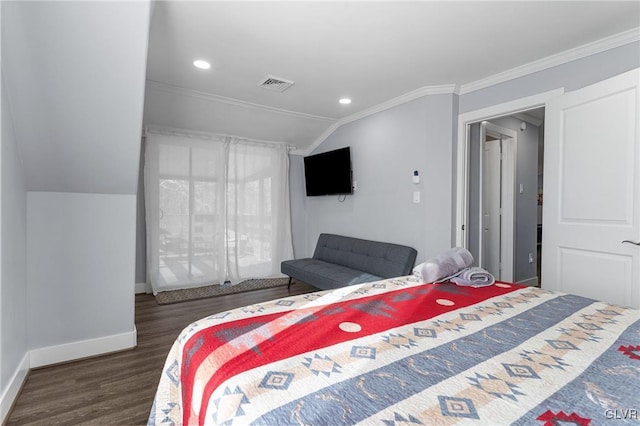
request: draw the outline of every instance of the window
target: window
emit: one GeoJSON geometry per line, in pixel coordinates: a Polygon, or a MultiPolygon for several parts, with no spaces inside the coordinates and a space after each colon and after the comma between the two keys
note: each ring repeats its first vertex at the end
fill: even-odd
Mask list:
{"type": "Polygon", "coordinates": [[[155,292],[169,289],[182,288],[229,281],[235,283],[250,278],[266,277],[278,275],[280,262],[292,256],[288,195],[288,155],[285,148],[229,141],[229,139],[197,140],[173,136],[149,134],[147,138],[147,153],[145,159],[145,191],[147,203],[148,262],[150,279],[155,292]]]}

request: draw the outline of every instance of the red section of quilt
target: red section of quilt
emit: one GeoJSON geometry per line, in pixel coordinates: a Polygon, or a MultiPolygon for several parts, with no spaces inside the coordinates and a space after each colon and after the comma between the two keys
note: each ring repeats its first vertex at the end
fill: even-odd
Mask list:
{"type": "Polygon", "coordinates": [[[630,358],[634,360],[640,360],[640,345],[632,346],[633,345],[623,346],[622,345],[617,350],[621,352],[630,358]]]}
{"type": "Polygon", "coordinates": [[[431,284],[399,289],[371,296],[314,307],[249,317],[209,327],[194,334],[184,346],[181,376],[184,424],[203,423],[209,398],[216,388],[227,379],[248,370],[297,355],[421,321],[523,288],[517,285],[476,288],[460,287],[449,283],[435,285],[431,284]],[[192,391],[198,367],[214,353],[224,351],[226,360],[207,381],[200,403],[199,413],[192,412],[192,391]]]}
{"type": "Polygon", "coordinates": [[[577,413],[566,414],[562,411],[555,413],[551,412],[553,411],[548,410],[537,418],[537,420],[545,422],[543,426],[554,426],[565,423],[569,424],[573,424],[577,426],[587,426],[591,423],[591,419],[580,417],[577,413]]]}

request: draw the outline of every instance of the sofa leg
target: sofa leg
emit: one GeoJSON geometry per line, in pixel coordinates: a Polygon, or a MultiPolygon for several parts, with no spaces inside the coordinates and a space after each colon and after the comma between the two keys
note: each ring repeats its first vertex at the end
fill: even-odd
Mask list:
{"type": "Polygon", "coordinates": [[[287,288],[289,292],[292,282],[292,277],[289,277],[288,284],[287,288]]]}

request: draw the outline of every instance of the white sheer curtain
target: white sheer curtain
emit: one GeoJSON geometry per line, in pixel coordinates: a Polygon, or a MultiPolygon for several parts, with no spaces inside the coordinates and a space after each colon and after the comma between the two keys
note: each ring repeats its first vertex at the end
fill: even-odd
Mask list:
{"type": "Polygon", "coordinates": [[[253,277],[262,277],[278,275],[280,267],[280,262],[293,256],[290,218],[288,172],[289,167],[287,147],[283,146],[254,145],[232,140],[227,145],[228,152],[226,189],[227,197],[226,209],[227,265],[228,279],[234,284],[253,277]]]}
{"type": "Polygon", "coordinates": [[[282,145],[270,145],[220,136],[210,136],[206,139],[164,134],[148,131],[146,139],[145,172],[145,195],[147,222],[147,262],[148,276],[154,292],[229,282],[236,284],[246,279],[278,276],[280,261],[292,258],[288,176],[288,149],[282,145]]]}

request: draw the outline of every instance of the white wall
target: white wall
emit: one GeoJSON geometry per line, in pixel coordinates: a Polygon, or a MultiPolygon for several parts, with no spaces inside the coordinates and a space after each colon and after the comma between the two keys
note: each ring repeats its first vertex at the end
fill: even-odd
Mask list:
{"type": "Polygon", "coordinates": [[[148,1],[110,1],[37,1],[2,1],[3,14],[2,29],[5,36],[3,51],[3,73],[6,77],[8,97],[14,113],[15,132],[20,148],[28,191],[135,194],[137,190],[138,160],[143,112],[150,5],[148,1]]]}
{"type": "Polygon", "coordinates": [[[357,183],[357,191],[342,202],[335,196],[307,197],[305,193],[303,159],[292,155],[291,172],[292,220],[295,256],[299,258],[311,256],[319,234],[324,232],[407,245],[418,250],[417,263],[450,247],[451,240],[451,156],[453,95],[434,95],[421,98],[342,126],[325,140],[314,153],[319,153],[346,146],[351,148],[353,178],[357,183]],[[412,202],[412,191],[420,191],[422,201],[418,205],[412,202]],[[414,169],[420,172],[421,183],[417,185],[411,182],[414,169]]]}
{"type": "Polygon", "coordinates": [[[16,143],[11,115],[4,88],[2,86],[2,123],[0,160],[0,216],[1,220],[0,233],[1,240],[0,253],[0,393],[0,423],[3,420],[26,374],[28,363],[24,361],[27,354],[27,306],[26,293],[27,289],[26,274],[26,191],[22,167],[16,143]]]}
{"type": "MultiPolygon", "coordinates": [[[[57,352],[46,353],[48,348],[96,339],[101,339],[134,333],[134,300],[136,201],[136,195],[117,195],[37,192],[29,192],[27,198],[27,256],[28,306],[27,311],[29,320],[28,341],[30,350],[40,350],[41,360],[48,361],[47,356],[55,357],[57,352]]],[[[50,362],[37,361],[45,364],[50,362]]]]}
{"type": "MultiPolygon", "coordinates": [[[[25,365],[32,367],[135,346],[134,306],[133,302],[135,245],[136,194],[150,13],[149,0],[130,2],[1,2],[3,105],[2,180],[2,247],[2,328],[0,359],[0,387],[11,376],[20,387],[23,380],[17,375],[25,365]],[[6,137],[6,104],[10,105],[12,134],[6,137]],[[14,361],[26,352],[19,366],[14,361]]],[[[2,409],[11,404],[13,396],[2,393],[2,409]]]]}

